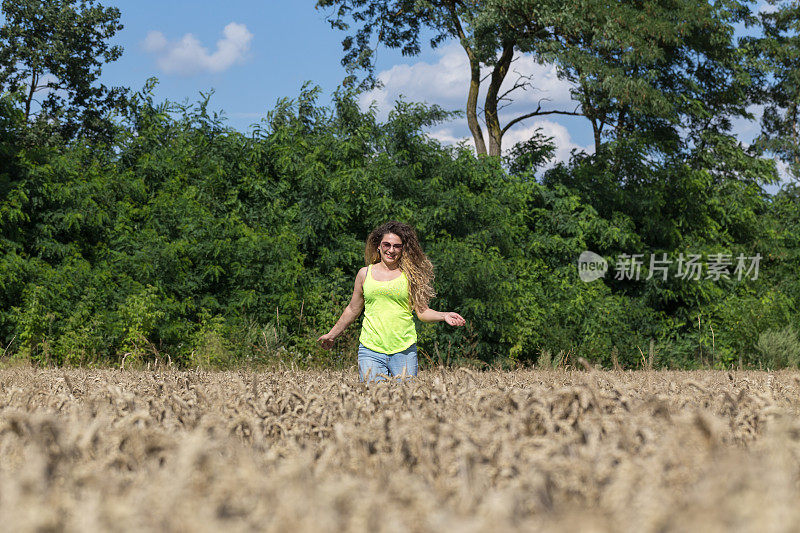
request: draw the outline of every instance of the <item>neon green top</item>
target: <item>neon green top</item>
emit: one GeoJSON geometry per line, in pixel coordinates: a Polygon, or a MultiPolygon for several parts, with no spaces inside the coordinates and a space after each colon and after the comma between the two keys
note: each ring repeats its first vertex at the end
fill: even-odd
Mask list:
{"type": "Polygon", "coordinates": [[[365,308],[360,339],[361,344],[368,349],[385,354],[392,354],[403,351],[416,342],[417,338],[415,327],[413,320],[407,278],[404,272],[397,278],[387,281],[379,281],[372,278],[370,264],[363,285],[363,292],[365,308]]]}

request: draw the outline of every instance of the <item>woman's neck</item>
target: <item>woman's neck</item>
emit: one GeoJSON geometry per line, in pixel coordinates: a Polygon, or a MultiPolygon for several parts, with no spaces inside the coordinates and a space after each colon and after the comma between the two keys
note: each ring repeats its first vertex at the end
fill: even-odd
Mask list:
{"type": "Polygon", "coordinates": [[[386,264],[386,263],[381,260],[380,262],[375,265],[380,265],[380,269],[387,271],[392,271],[396,270],[400,268],[400,264],[399,261],[395,261],[391,266],[386,264]]]}

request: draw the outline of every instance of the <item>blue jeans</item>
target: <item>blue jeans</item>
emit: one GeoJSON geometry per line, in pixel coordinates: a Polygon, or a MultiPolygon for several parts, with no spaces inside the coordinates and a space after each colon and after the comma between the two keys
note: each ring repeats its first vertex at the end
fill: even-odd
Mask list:
{"type": "Polygon", "coordinates": [[[382,381],[385,379],[383,375],[390,376],[401,376],[405,367],[407,376],[416,376],[418,370],[417,349],[416,344],[412,344],[410,347],[403,351],[392,354],[386,354],[373,351],[359,344],[358,353],[358,360],[360,379],[363,381],[382,381]]]}

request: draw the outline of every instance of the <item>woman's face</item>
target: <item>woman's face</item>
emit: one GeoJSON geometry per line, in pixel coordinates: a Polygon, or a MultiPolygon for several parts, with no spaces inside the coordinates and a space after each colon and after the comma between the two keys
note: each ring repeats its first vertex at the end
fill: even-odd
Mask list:
{"type": "Polygon", "coordinates": [[[396,264],[398,264],[402,254],[403,243],[399,236],[393,233],[388,233],[383,235],[378,247],[381,258],[385,264],[390,266],[396,264]]]}

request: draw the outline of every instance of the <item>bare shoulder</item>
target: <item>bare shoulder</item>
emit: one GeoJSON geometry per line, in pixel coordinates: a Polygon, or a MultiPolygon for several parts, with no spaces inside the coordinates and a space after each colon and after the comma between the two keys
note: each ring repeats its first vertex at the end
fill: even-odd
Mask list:
{"type": "Polygon", "coordinates": [[[364,282],[367,273],[368,267],[364,266],[358,272],[356,278],[356,285],[360,286],[364,282]]]}

